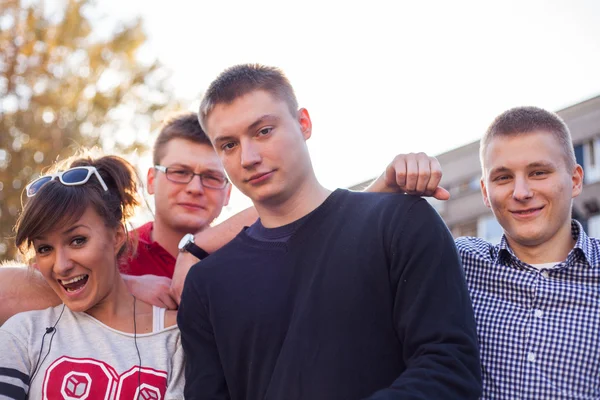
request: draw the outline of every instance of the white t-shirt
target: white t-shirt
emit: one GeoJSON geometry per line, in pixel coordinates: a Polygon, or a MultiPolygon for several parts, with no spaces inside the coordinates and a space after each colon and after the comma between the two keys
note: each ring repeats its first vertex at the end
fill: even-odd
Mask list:
{"type": "Polygon", "coordinates": [[[164,328],[164,309],[154,308],[154,332],[137,335],[134,343],[134,334],[121,332],[111,328],[85,313],[73,312],[66,306],[54,332],[44,335],[47,327],[54,326],[64,308],[60,306],[17,314],[0,327],[0,399],[24,398],[27,392],[30,399],[182,399],[184,383],[184,360],[179,329],[175,326],[164,328]],[[39,359],[38,371],[29,383],[39,359]],[[141,369],[139,363],[136,342],[141,358],[141,369]]]}
{"type": "Polygon", "coordinates": [[[548,269],[552,268],[556,265],[560,263],[561,262],[549,262],[551,263],[533,264],[529,264],[533,267],[539,270],[548,269]]]}

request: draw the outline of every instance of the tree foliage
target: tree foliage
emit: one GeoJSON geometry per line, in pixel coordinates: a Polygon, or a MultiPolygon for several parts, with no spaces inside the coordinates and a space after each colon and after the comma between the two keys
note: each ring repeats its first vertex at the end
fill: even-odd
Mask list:
{"type": "Polygon", "coordinates": [[[144,148],[155,121],[160,121],[165,110],[174,103],[167,86],[168,74],[158,62],[142,63],[138,52],[147,39],[140,19],[116,25],[107,32],[105,21],[98,17],[98,7],[89,0],[65,0],[62,5],[49,10],[42,1],[0,0],[0,259],[15,257],[13,227],[22,202],[22,193],[25,185],[56,159],[70,155],[79,146],[98,146],[109,152],[124,152],[144,148]]]}

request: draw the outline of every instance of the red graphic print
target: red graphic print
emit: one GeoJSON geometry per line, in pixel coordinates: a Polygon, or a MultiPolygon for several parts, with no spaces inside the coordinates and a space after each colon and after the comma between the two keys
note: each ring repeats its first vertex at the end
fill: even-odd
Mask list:
{"type": "Polygon", "coordinates": [[[101,361],[87,358],[81,359],[63,356],[52,363],[46,372],[43,383],[42,396],[43,400],[90,400],[94,399],[113,400],[162,400],[165,394],[167,385],[167,373],[149,368],[134,366],[127,371],[120,375],[109,365],[101,361]]]}

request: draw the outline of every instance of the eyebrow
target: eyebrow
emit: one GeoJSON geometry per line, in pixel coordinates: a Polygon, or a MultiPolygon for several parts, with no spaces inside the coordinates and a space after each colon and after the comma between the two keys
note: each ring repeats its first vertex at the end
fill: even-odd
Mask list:
{"type": "MultiPolygon", "coordinates": [[[[556,168],[555,164],[551,162],[536,161],[531,163],[527,164],[526,168],[530,169],[533,168],[556,168]]],[[[506,167],[502,166],[493,169],[490,171],[490,175],[501,173],[505,173],[510,172],[512,170],[506,167]]]]}
{"type": "MultiPolygon", "coordinates": [[[[269,114],[265,114],[257,119],[246,128],[246,132],[250,132],[255,130],[261,125],[267,122],[277,122],[281,119],[277,115],[269,114]]],[[[217,144],[235,139],[235,136],[219,136],[213,141],[217,144]]]]}
{"type": "Polygon", "coordinates": [[[553,162],[549,162],[537,161],[538,162],[534,162],[527,165],[528,168],[536,168],[540,167],[547,168],[556,168],[555,164],[553,162]]]}
{"type": "Polygon", "coordinates": [[[74,225],[62,232],[63,235],[66,234],[70,233],[79,228],[82,227],[89,229],[90,229],[89,227],[83,224],[76,224],[78,225],[74,225]]]}
{"type": "MultiPolygon", "coordinates": [[[[85,228],[90,229],[89,227],[83,224],[79,224],[72,226],[67,229],[61,233],[63,235],[68,234],[80,227],[84,227],[85,228]]],[[[33,240],[31,241],[40,240],[46,240],[46,236],[45,235],[41,235],[31,239],[33,240]]]]}
{"type": "Polygon", "coordinates": [[[253,131],[259,127],[259,126],[268,121],[275,122],[279,121],[280,119],[278,116],[270,114],[265,114],[259,118],[254,122],[248,126],[247,131],[253,131]]]}

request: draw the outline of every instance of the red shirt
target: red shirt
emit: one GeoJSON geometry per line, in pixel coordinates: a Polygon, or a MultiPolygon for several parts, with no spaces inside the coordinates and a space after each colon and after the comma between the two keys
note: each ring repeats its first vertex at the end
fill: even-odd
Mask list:
{"type": "Polygon", "coordinates": [[[172,278],[174,271],[176,259],[160,245],[156,242],[152,242],[151,235],[153,227],[153,222],[148,222],[135,230],[138,236],[138,244],[136,253],[134,257],[129,259],[126,264],[121,265],[120,269],[123,274],[138,276],[149,274],[172,278]]]}

